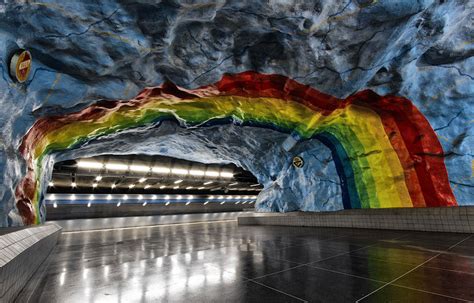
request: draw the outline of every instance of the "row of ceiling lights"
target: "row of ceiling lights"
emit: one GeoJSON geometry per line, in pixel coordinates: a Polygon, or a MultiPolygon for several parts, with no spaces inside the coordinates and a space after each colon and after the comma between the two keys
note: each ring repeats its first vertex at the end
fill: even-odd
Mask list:
{"type": "MultiPolygon", "coordinates": [[[[99,186],[99,182],[102,180],[102,176],[97,176],[92,184],[92,188],[96,188],[99,186]]],[[[175,185],[171,188],[176,189],[180,188],[179,184],[183,182],[185,180],[180,179],[173,182],[175,185]]],[[[140,183],[144,183],[147,179],[145,178],[141,178],[137,181],[140,183]]],[[[49,187],[54,187],[55,183],[51,180],[48,184],[49,187]]],[[[76,186],[77,188],[77,183],[74,181],[71,182],[71,187],[75,188],[76,186]]],[[[202,184],[205,185],[209,185],[215,182],[211,181],[207,181],[202,184]]],[[[228,185],[230,188],[230,186],[234,186],[240,184],[237,182],[235,182],[228,185]]],[[[133,183],[128,186],[131,190],[133,188],[137,185],[133,183]]],[[[144,186],[144,189],[148,189],[152,187],[152,186],[148,184],[144,186]]],[[[117,186],[118,185],[115,183],[111,185],[112,190],[113,189],[117,187],[117,186]]],[[[204,185],[199,187],[195,187],[199,190],[205,189],[204,185]]],[[[195,188],[192,186],[187,186],[186,189],[189,190],[195,188]]],[[[162,189],[166,188],[165,184],[158,187],[162,189]]],[[[258,184],[252,184],[254,185],[250,185],[250,187],[255,187],[260,185],[258,184]]]]}
{"type": "MultiPolygon", "coordinates": [[[[255,203],[255,201],[238,201],[233,204],[237,204],[241,203],[242,205],[248,203],[249,205],[255,203]]],[[[57,202],[54,202],[53,205],[54,208],[57,208],[58,206],[57,202]]],[[[117,207],[121,206],[122,202],[123,201],[119,201],[118,203],[117,201],[117,207]]],[[[210,201],[208,200],[201,204],[203,205],[207,205],[210,201]]],[[[142,206],[145,206],[149,203],[146,201],[142,203],[142,206]]],[[[87,207],[91,207],[92,203],[93,202],[88,202],[87,205],[87,207]]],[[[166,206],[170,205],[170,201],[168,201],[165,203],[165,207],[166,206]]],[[[218,204],[222,205],[226,203],[226,201],[223,201],[218,204]]],[[[191,201],[187,201],[185,205],[187,205],[191,204],[191,201]]],[[[196,203],[195,201],[194,203],[196,203]]]]}
{"type": "MultiPolygon", "coordinates": [[[[103,178],[99,176],[97,178],[96,176],[96,181],[91,184],[92,188],[97,188],[99,185],[99,181],[103,178]]],[[[179,183],[183,182],[184,181],[180,179],[173,182],[175,185],[170,188],[176,189],[180,189],[179,183]]],[[[78,186],[76,182],[74,181],[70,184],[72,188],[76,188],[78,186]]],[[[49,187],[54,187],[55,183],[51,180],[48,184],[49,187]]],[[[212,181],[208,181],[203,183],[203,185],[208,185],[212,184],[214,182],[212,181]]],[[[140,180],[139,178],[139,183],[144,183],[147,179],[145,178],[141,178],[140,180]]],[[[128,188],[132,189],[137,185],[133,183],[127,186],[130,187],[128,188]]],[[[148,184],[144,186],[144,189],[148,189],[152,187],[152,185],[148,184]]],[[[193,186],[188,186],[184,189],[190,190],[195,188],[193,186]]],[[[118,186],[114,182],[111,186],[112,189],[114,189],[118,186]]],[[[237,182],[235,183],[230,184],[227,186],[234,186],[240,184],[237,182]]],[[[199,186],[201,187],[196,187],[196,189],[201,190],[206,188],[203,186],[199,186]]],[[[164,185],[160,185],[158,189],[163,189],[167,187],[164,185]]],[[[250,187],[254,187],[252,184],[250,187]]]]}
{"type": "MultiPolygon", "coordinates": [[[[238,196],[227,195],[227,196],[220,195],[220,196],[209,195],[207,199],[212,200],[238,200],[243,199],[245,200],[250,199],[254,199],[258,198],[254,195],[238,196]]],[[[196,198],[192,195],[188,195],[184,197],[181,195],[171,196],[166,194],[163,199],[168,200],[173,199],[178,200],[182,200],[183,198],[187,200],[192,200],[196,198]]],[[[143,195],[139,195],[135,196],[131,195],[130,197],[126,194],[121,197],[124,200],[128,200],[129,198],[138,200],[142,200],[144,199],[143,195]]],[[[57,200],[56,194],[52,194],[47,197],[47,200],[57,200]]],[[[77,200],[77,196],[74,194],[69,195],[69,200],[77,200]]],[[[110,193],[106,197],[107,200],[111,200],[114,198],[110,193]]],[[[95,200],[96,196],[91,194],[88,199],[91,200],[95,200]]],[[[159,197],[156,195],[152,195],[151,198],[153,200],[157,200],[159,197]]]]}
{"type": "Polygon", "coordinates": [[[234,176],[232,172],[224,171],[220,172],[215,170],[206,170],[208,171],[193,169],[189,170],[180,168],[171,168],[163,166],[154,166],[154,167],[143,165],[128,165],[121,163],[103,163],[95,161],[84,160],[80,160],[77,164],[78,168],[97,169],[105,169],[113,171],[131,171],[136,172],[147,173],[151,172],[159,174],[171,174],[185,176],[185,175],[213,177],[232,178],[234,176]]]}

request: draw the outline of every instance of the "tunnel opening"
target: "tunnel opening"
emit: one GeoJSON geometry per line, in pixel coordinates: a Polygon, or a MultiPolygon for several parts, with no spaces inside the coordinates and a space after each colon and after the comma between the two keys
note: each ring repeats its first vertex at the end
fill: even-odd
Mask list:
{"type": "Polygon", "coordinates": [[[132,155],[106,155],[55,162],[44,198],[44,204],[46,208],[46,220],[116,217],[197,213],[209,213],[251,210],[255,209],[255,201],[262,188],[253,174],[233,164],[208,164],[176,158],[156,155],[130,154],[132,155]]]}

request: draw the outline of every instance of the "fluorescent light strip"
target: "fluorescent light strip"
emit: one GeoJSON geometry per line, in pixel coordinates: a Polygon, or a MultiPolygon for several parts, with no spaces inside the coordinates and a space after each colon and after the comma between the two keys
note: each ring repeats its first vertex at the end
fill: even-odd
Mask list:
{"type": "Polygon", "coordinates": [[[130,165],[130,169],[131,171],[140,172],[149,172],[151,168],[149,166],[141,165],[130,165]]]}
{"type": "Polygon", "coordinates": [[[128,170],[128,165],[123,164],[119,163],[107,163],[106,165],[105,163],[105,168],[109,170],[114,170],[119,171],[128,170]]]}
{"type": "Polygon", "coordinates": [[[102,165],[104,164],[99,162],[93,161],[84,160],[80,160],[77,162],[77,166],[80,168],[97,169],[102,169],[104,165],[102,165]]]}
{"type": "Polygon", "coordinates": [[[229,172],[221,172],[220,175],[221,177],[226,178],[233,178],[234,174],[229,172]]]}
{"type": "Polygon", "coordinates": [[[217,171],[206,171],[205,174],[206,176],[213,177],[217,177],[219,176],[219,172],[217,171]]]}
{"type": "Polygon", "coordinates": [[[188,170],[184,169],[173,168],[171,171],[173,174],[180,175],[186,175],[188,174],[188,170]]]}
{"type": "Polygon", "coordinates": [[[156,166],[152,168],[152,171],[155,173],[165,174],[169,174],[170,173],[170,169],[166,167],[160,166],[156,166]]]}
{"type": "Polygon", "coordinates": [[[202,170],[190,170],[189,173],[190,175],[197,176],[204,176],[205,174],[206,173],[202,170]]]}

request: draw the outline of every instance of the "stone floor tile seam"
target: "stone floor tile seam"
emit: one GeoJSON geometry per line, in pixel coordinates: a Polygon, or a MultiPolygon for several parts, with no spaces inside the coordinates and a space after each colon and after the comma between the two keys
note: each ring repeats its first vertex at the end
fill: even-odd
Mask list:
{"type": "MultiPolygon", "coordinates": [[[[270,257],[266,257],[276,260],[282,261],[299,264],[300,265],[290,268],[281,271],[268,274],[254,278],[252,279],[258,279],[272,275],[281,273],[287,271],[292,270],[292,269],[304,266],[311,266],[311,263],[312,264],[328,260],[334,258],[349,254],[353,252],[373,246],[379,243],[375,243],[373,244],[361,247],[357,249],[346,252],[341,253],[330,257],[324,258],[320,260],[306,263],[300,263],[283,259],[276,258],[270,257]]],[[[408,235],[403,235],[392,240],[396,240],[404,237],[408,235]]]]}
{"type": "MultiPolygon", "coordinates": [[[[407,275],[426,264],[440,255],[442,254],[440,253],[437,254],[431,257],[415,267],[389,282],[368,294],[357,300],[356,302],[360,302],[362,300],[379,291],[389,285],[395,285],[394,282],[397,281],[407,275]]],[[[451,249],[465,241],[472,237],[474,235],[471,235],[459,241],[448,248],[447,250],[451,249]]]]}
{"type": "MultiPolygon", "coordinates": [[[[378,244],[379,240],[378,239],[375,243],[352,250],[339,254],[329,257],[316,261],[303,264],[301,265],[309,265],[325,261],[338,257],[345,255],[349,255],[353,256],[355,255],[351,255],[351,253],[364,249],[374,246],[378,244]]],[[[402,236],[391,239],[389,240],[397,240],[409,235],[402,235],[402,236]]],[[[374,257],[374,260],[386,261],[385,260],[381,259],[375,259],[374,257]]],[[[404,264],[406,263],[392,262],[395,263],[404,264]]],[[[365,259],[364,257],[360,257],[356,256],[356,257],[365,259]]]]}
{"type": "Polygon", "coordinates": [[[306,266],[317,269],[334,273],[352,277],[366,280],[380,283],[384,284],[387,283],[387,282],[375,279],[373,279],[361,276],[351,274],[334,270],[333,270],[326,268],[320,267],[313,265],[308,264],[306,266]]]}
{"type": "Polygon", "coordinates": [[[395,283],[393,283],[389,285],[391,285],[402,288],[413,290],[421,292],[435,295],[445,297],[450,299],[459,300],[465,302],[474,302],[472,301],[460,298],[447,295],[439,293],[429,291],[411,287],[407,286],[400,285],[395,283]]]}
{"type": "MultiPolygon", "coordinates": [[[[279,271],[271,273],[256,277],[252,278],[247,278],[253,280],[254,280],[262,278],[269,276],[278,274],[295,269],[301,267],[308,265],[306,264],[298,264],[298,265],[279,271]]],[[[278,260],[283,261],[285,260],[276,259],[272,258],[275,260],[278,260]]],[[[295,263],[294,261],[293,263],[295,263]]]]}
{"type": "Polygon", "coordinates": [[[458,273],[462,274],[466,274],[473,275],[474,277],[474,273],[469,272],[460,270],[456,270],[444,268],[435,266],[424,265],[421,267],[426,268],[428,268],[433,269],[446,271],[458,273]]]}
{"type": "Polygon", "coordinates": [[[470,235],[465,238],[454,244],[446,250],[450,250],[459,245],[468,240],[474,236],[474,234],[472,234],[470,235]]]}
{"type": "Polygon", "coordinates": [[[287,296],[291,297],[298,300],[302,302],[309,302],[303,299],[285,292],[272,287],[260,282],[256,281],[253,279],[247,279],[251,282],[257,284],[261,286],[263,286],[272,290],[283,294],[287,296]]]}

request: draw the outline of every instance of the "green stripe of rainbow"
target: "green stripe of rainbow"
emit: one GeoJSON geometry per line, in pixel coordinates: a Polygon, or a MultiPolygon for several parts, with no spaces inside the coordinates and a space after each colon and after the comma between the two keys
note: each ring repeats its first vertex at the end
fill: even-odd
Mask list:
{"type": "Polygon", "coordinates": [[[51,153],[79,147],[85,142],[104,135],[169,119],[177,119],[185,126],[205,126],[218,120],[227,119],[246,124],[272,128],[289,133],[295,133],[303,139],[318,138],[332,149],[343,186],[344,208],[369,208],[447,206],[457,205],[450,187],[442,156],[443,151],[434,131],[423,116],[409,100],[392,96],[381,97],[370,91],[360,92],[344,100],[327,95],[282,76],[247,72],[239,74],[225,76],[218,83],[193,90],[185,90],[168,83],[156,88],[146,89],[133,100],[100,102],[79,112],[67,115],[39,119],[24,137],[20,150],[29,164],[29,172],[16,189],[17,205],[26,223],[38,222],[38,205],[40,198],[40,179],[43,157],[51,153]]]}

